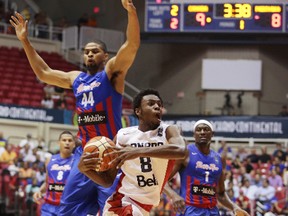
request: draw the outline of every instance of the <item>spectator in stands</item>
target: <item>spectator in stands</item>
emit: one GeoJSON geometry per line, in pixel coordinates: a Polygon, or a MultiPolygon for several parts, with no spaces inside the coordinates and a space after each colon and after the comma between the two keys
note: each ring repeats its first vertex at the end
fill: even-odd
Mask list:
{"type": "Polygon", "coordinates": [[[0,131],[0,148],[3,147],[3,149],[6,145],[7,141],[8,140],[4,138],[3,133],[4,132],[0,131]]]}
{"type": "Polygon", "coordinates": [[[276,148],[273,153],[273,157],[279,157],[281,161],[285,161],[286,157],[286,155],[282,148],[282,144],[280,143],[276,143],[276,148]]]}
{"type": "Polygon", "coordinates": [[[43,89],[44,89],[45,95],[50,95],[53,100],[54,98],[53,97],[55,94],[55,86],[47,84],[46,85],[43,89]]]}
{"type": "Polygon", "coordinates": [[[251,200],[255,201],[257,198],[257,194],[260,187],[256,184],[251,184],[251,181],[247,179],[244,180],[244,184],[241,188],[241,189],[244,193],[245,196],[248,197],[249,200],[251,200]]]}
{"type": "Polygon", "coordinates": [[[59,96],[59,98],[66,96],[65,95],[65,89],[57,86],[54,87],[55,91],[55,94],[59,96]]]}
{"type": "Polygon", "coordinates": [[[36,141],[36,147],[38,147],[38,151],[40,149],[44,151],[48,151],[48,149],[46,145],[45,139],[41,136],[38,136],[37,140],[36,141]]]}
{"type": "Polygon", "coordinates": [[[288,189],[288,167],[286,166],[283,172],[283,183],[288,189]]]}
{"type": "MultiPolygon", "coordinates": [[[[33,206],[33,194],[38,191],[39,191],[39,187],[37,179],[34,176],[32,179],[32,182],[27,184],[25,188],[25,196],[26,200],[25,200],[27,207],[26,211],[29,211],[25,213],[27,214],[25,215],[33,215],[33,214],[36,210],[36,206],[33,206]]],[[[43,214],[42,216],[44,216],[43,214]]]]}
{"type": "Polygon", "coordinates": [[[89,17],[87,13],[83,13],[81,16],[80,18],[79,16],[78,23],[78,27],[80,28],[82,26],[87,26],[89,17]]]}
{"type": "Polygon", "coordinates": [[[34,17],[35,32],[35,36],[39,38],[47,39],[49,38],[48,29],[48,19],[47,14],[43,11],[39,11],[41,12],[36,13],[34,17]]]}
{"type": "Polygon", "coordinates": [[[271,155],[267,153],[267,148],[268,147],[265,146],[261,147],[261,154],[259,156],[259,160],[258,162],[263,164],[264,162],[264,164],[271,163],[271,155]]]}
{"type": "Polygon", "coordinates": [[[61,99],[58,99],[55,103],[55,108],[58,109],[63,110],[67,109],[67,103],[65,98],[62,94],[60,98],[61,99]]]}
{"type": "Polygon", "coordinates": [[[274,187],[273,187],[269,184],[269,180],[266,178],[265,177],[262,181],[262,186],[257,191],[256,195],[257,199],[262,205],[257,205],[265,212],[269,211],[272,207],[272,202],[275,201],[275,195],[276,191],[274,187]],[[262,206],[263,204],[263,208],[262,206]]]}
{"type": "Polygon", "coordinates": [[[55,108],[54,107],[54,101],[52,99],[50,94],[46,94],[44,98],[41,100],[41,104],[42,108],[51,109],[55,108]]]}
{"type": "Polygon", "coordinates": [[[277,172],[279,172],[278,174],[282,175],[283,172],[285,168],[285,164],[283,163],[282,162],[279,157],[274,157],[273,161],[272,162],[272,166],[270,166],[270,170],[274,169],[275,168],[277,172]]]}
{"type": "Polygon", "coordinates": [[[21,140],[19,144],[19,147],[23,148],[26,144],[28,144],[31,150],[36,147],[35,141],[32,139],[32,135],[33,134],[29,133],[26,135],[26,139],[21,140]]]}
{"type": "Polygon", "coordinates": [[[277,114],[280,116],[284,117],[288,116],[288,112],[287,105],[283,105],[282,108],[282,110],[277,114]]]}
{"type": "Polygon", "coordinates": [[[20,13],[26,18],[24,19],[30,20],[31,16],[31,10],[30,12],[31,8],[27,5],[25,5],[25,6],[21,12],[20,13]]]}
{"type": "Polygon", "coordinates": [[[241,189],[239,192],[239,196],[236,200],[236,204],[241,208],[247,212],[249,213],[250,211],[250,207],[249,198],[246,196],[245,195],[243,191],[241,189]]]}
{"type": "Polygon", "coordinates": [[[97,27],[97,21],[95,16],[94,15],[90,15],[88,19],[87,26],[92,27],[97,27]]]}
{"type": "Polygon", "coordinates": [[[27,184],[32,182],[32,179],[35,175],[35,171],[30,167],[30,163],[26,161],[25,160],[19,170],[19,174],[20,182],[21,185],[26,186],[27,184]]]}
{"type": "Polygon", "coordinates": [[[11,176],[13,176],[19,172],[19,166],[17,165],[17,161],[18,161],[17,157],[12,161],[14,162],[10,164],[7,169],[8,169],[11,176]]]}
{"type": "Polygon", "coordinates": [[[242,106],[242,101],[243,103],[242,98],[243,94],[244,96],[244,91],[241,91],[241,92],[237,94],[237,103],[238,115],[242,115],[243,113],[242,106]]]}
{"type": "Polygon", "coordinates": [[[258,166],[259,157],[257,153],[256,154],[256,150],[257,149],[253,148],[252,147],[251,152],[247,157],[247,159],[249,159],[252,164],[257,164],[258,166]]]}
{"type": "Polygon", "coordinates": [[[35,176],[37,180],[39,188],[44,182],[46,177],[45,166],[46,165],[42,166],[44,165],[41,166],[40,164],[38,171],[37,169],[35,176]]]}
{"type": "Polygon", "coordinates": [[[239,156],[240,161],[242,161],[247,158],[248,154],[248,153],[244,147],[243,146],[239,146],[241,147],[238,147],[238,150],[236,154],[237,155],[239,156]]]}
{"type": "Polygon", "coordinates": [[[14,163],[14,159],[17,157],[17,153],[15,151],[13,147],[13,144],[8,143],[5,147],[5,151],[0,155],[0,162],[4,163],[9,164],[9,165],[14,163]]]}
{"type": "Polygon", "coordinates": [[[222,110],[222,115],[230,115],[234,114],[234,108],[232,104],[231,103],[231,98],[230,93],[228,90],[224,96],[225,100],[222,110]]]}
{"type": "Polygon", "coordinates": [[[254,169],[250,162],[250,159],[248,158],[244,158],[242,161],[242,163],[246,170],[246,174],[247,172],[251,177],[251,174],[250,174],[253,169],[254,169]]]}
{"type": "Polygon", "coordinates": [[[34,157],[33,156],[32,150],[29,145],[30,144],[26,144],[22,149],[21,148],[19,152],[21,156],[22,154],[23,161],[29,161],[30,163],[32,157],[32,161],[34,157]]]}
{"type": "Polygon", "coordinates": [[[228,146],[226,141],[225,140],[221,140],[220,143],[221,147],[219,148],[217,152],[220,154],[222,154],[224,151],[226,154],[226,156],[230,156],[232,158],[233,153],[232,152],[232,148],[229,146],[228,146]]]}
{"type": "Polygon", "coordinates": [[[271,174],[269,178],[268,176],[269,184],[276,189],[279,187],[282,187],[283,185],[282,177],[278,174],[277,173],[275,168],[273,168],[271,172],[271,174]]]}

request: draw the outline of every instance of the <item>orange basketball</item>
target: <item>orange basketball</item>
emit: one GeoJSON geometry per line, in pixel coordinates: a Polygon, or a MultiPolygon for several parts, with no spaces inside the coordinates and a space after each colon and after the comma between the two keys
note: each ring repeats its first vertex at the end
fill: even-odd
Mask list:
{"type": "Polygon", "coordinates": [[[103,158],[103,162],[100,168],[95,170],[102,172],[107,170],[110,168],[108,164],[111,160],[112,160],[117,156],[108,155],[106,154],[113,151],[110,147],[115,146],[115,143],[110,139],[104,136],[97,136],[95,137],[94,137],[87,142],[84,148],[84,152],[88,152],[91,153],[99,151],[99,158],[103,158]]]}

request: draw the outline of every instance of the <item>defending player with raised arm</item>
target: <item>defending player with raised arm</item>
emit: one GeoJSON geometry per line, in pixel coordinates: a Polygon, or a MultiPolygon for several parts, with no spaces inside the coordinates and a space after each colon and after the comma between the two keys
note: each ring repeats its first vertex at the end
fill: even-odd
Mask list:
{"type": "Polygon", "coordinates": [[[117,158],[111,162],[112,168],[105,172],[98,172],[90,170],[97,168],[97,162],[101,160],[97,158],[92,154],[83,155],[85,165],[80,170],[92,179],[98,184],[108,187],[112,184],[118,170],[121,166],[122,173],[116,191],[106,202],[104,210],[104,215],[148,215],[152,207],[159,205],[161,191],[169,176],[175,160],[184,158],[187,152],[184,139],[181,135],[178,127],[174,125],[168,125],[161,122],[163,105],[163,102],[158,92],[152,89],[147,89],[139,93],[135,98],[133,102],[133,106],[134,112],[139,120],[139,126],[124,128],[118,131],[116,138],[116,147],[114,147],[115,152],[110,154],[117,154],[117,158]]]}
{"type": "Polygon", "coordinates": [[[44,193],[44,203],[41,208],[41,216],[56,216],[58,211],[59,211],[60,199],[68,177],[69,176],[73,160],[73,151],[75,146],[75,142],[74,135],[69,131],[63,131],[59,136],[58,142],[60,149],[60,153],[58,154],[52,155],[52,157],[47,159],[45,163],[46,167],[46,180],[41,186],[38,192],[33,193],[33,199],[38,205],[44,193]]]}
{"type": "Polygon", "coordinates": [[[126,40],[117,53],[115,57],[109,58],[105,44],[100,41],[91,42],[87,43],[84,49],[83,58],[88,72],[76,71],[66,72],[50,68],[34,49],[28,38],[28,21],[25,21],[22,15],[18,13],[11,17],[10,23],[14,26],[18,38],[21,42],[28,59],[33,70],[37,77],[42,81],[46,83],[64,88],[72,88],[76,99],[76,111],[78,115],[78,138],[82,141],[82,146],[76,148],[74,158],[75,160],[62,196],[59,216],[68,216],[72,215],[87,216],[87,214],[96,215],[100,209],[100,215],[106,199],[114,190],[113,186],[110,190],[104,189],[79,172],[78,165],[79,161],[81,167],[83,148],[90,139],[96,136],[105,136],[113,140],[118,130],[122,127],[121,119],[122,109],[122,96],[124,92],[124,83],[128,70],[133,63],[140,45],[140,28],[136,8],[131,0],[121,0],[122,5],[127,12],[128,18],[128,23],[126,33],[126,40]],[[86,121],[86,119],[93,119],[93,121],[86,121]]]}
{"type": "Polygon", "coordinates": [[[194,132],[195,144],[188,144],[188,153],[186,158],[182,160],[177,160],[173,169],[171,176],[172,177],[179,171],[181,182],[180,195],[185,200],[186,208],[184,211],[183,200],[179,199],[179,195],[166,184],[164,191],[174,202],[174,209],[175,209],[183,213],[182,215],[206,215],[219,216],[219,211],[217,207],[217,201],[227,208],[234,212],[235,216],[249,216],[249,214],[234,203],[230,199],[226,193],[224,184],[225,176],[226,160],[223,158],[216,152],[210,148],[211,142],[214,132],[212,124],[206,120],[198,120],[194,126],[194,132]]]}

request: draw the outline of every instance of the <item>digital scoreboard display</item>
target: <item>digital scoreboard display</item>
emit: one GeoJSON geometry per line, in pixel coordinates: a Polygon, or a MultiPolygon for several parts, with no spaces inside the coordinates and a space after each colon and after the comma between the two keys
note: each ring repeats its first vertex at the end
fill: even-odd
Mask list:
{"type": "Polygon", "coordinates": [[[145,31],[148,32],[238,32],[261,33],[288,33],[288,1],[283,1],[279,0],[275,1],[259,1],[254,0],[246,1],[218,1],[212,0],[208,1],[184,0],[146,0],[145,13],[145,31]]]}

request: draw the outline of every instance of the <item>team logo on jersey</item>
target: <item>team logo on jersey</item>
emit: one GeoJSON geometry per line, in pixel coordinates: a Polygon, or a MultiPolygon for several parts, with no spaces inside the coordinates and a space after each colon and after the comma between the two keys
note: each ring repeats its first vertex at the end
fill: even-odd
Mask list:
{"type": "Polygon", "coordinates": [[[62,184],[49,184],[48,189],[48,191],[62,192],[64,190],[64,186],[66,185],[62,184]]]}
{"type": "Polygon", "coordinates": [[[144,187],[148,186],[149,187],[158,185],[158,182],[154,174],[153,173],[152,178],[147,178],[146,180],[145,176],[141,175],[137,175],[137,180],[139,188],[140,187],[144,187]]]}
{"type": "Polygon", "coordinates": [[[205,186],[201,185],[192,185],[192,194],[196,195],[207,196],[213,196],[217,193],[214,191],[216,191],[214,187],[205,186]]]}
{"type": "Polygon", "coordinates": [[[164,143],[162,142],[156,142],[154,143],[147,142],[143,143],[131,143],[131,146],[134,147],[155,147],[164,145],[164,143]]]}
{"type": "Polygon", "coordinates": [[[107,123],[107,119],[106,112],[104,111],[99,111],[97,112],[85,113],[79,114],[78,119],[78,124],[79,126],[90,125],[99,124],[103,124],[107,123]]]}
{"type": "Polygon", "coordinates": [[[158,129],[157,136],[158,136],[162,137],[163,135],[163,127],[161,127],[158,129]]]}
{"type": "Polygon", "coordinates": [[[58,164],[53,164],[51,167],[51,171],[55,170],[58,171],[64,171],[71,170],[71,166],[67,164],[62,166],[58,164]]]}
{"type": "Polygon", "coordinates": [[[217,165],[213,163],[209,164],[205,164],[201,161],[197,161],[196,164],[196,168],[205,169],[203,170],[218,171],[219,169],[219,167],[215,166],[217,165]]]}
{"type": "Polygon", "coordinates": [[[80,84],[77,89],[77,94],[81,93],[81,92],[93,90],[95,88],[100,86],[102,84],[99,82],[93,81],[95,82],[90,83],[92,84],[86,85],[83,83],[80,84]]]}

